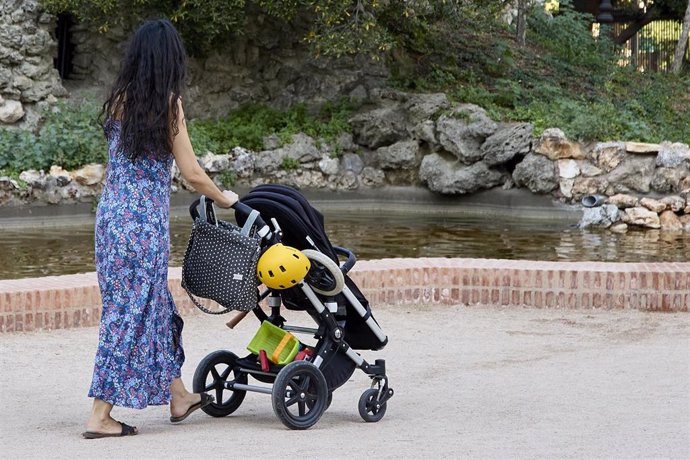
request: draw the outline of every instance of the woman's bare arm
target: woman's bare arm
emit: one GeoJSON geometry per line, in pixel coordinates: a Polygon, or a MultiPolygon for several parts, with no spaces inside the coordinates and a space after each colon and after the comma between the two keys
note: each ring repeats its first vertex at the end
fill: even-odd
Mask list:
{"type": "Polygon", "coordinates": [[[238,195],[229,190],[221,191],[198,163],[188,133],[181,101],[178,100],[178,117],[177,124],[179,131],[173,140],[173,154],[177,165],[184,179],[196,189],[200,193],[212,199],[221,207],[228,208],[234,204],[238,199],[238,195]]]}

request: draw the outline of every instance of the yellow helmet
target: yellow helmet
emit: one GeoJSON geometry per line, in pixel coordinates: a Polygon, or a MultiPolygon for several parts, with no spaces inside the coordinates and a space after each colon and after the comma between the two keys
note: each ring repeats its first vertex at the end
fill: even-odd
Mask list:
{"type": "Polygon", "coordinates": [[[259,279],[267,287],[273,289],[286,289],[294,286],[304,279],[311,266],[309,259],[300,251],[294,248],[278,243],[268,248],[261,256],[257,265],[257,274],[259,279]]]}

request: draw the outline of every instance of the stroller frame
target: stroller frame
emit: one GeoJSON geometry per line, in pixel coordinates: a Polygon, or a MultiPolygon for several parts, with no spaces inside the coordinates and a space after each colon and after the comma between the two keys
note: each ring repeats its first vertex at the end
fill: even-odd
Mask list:
{"type": "MultiPolygon", "coordinates": [[[[285,426],[291,429],[307,429],[316,423],[331,403],[333,391],[347,380],[357,367],[371,378],[371,386],[362,393],[358,405],[360,416],[367,422],[377,422],[385,415],[388,400],[395,394],[389,383],[384,359],[376,359],[374,364],[367,362],[346,340],[347,333],[343,316],[338,314],[339,308],[337,296],[343,295],[349,305],[380,343],[376,349],[384,348],[388,338],[373,317],[369,308],[365,307],[348,285],[342,282],[338,285],[337,278],[344,279],[357,260],[349,249],[333,246],[335,253],[348,259],[343,263],[336,263],[312,244],[317,250],[302,250],[312,263],[312,270],[292,290],[298,289],[310,305],[305,309],[317,324],[317,328],[286,325],[280,309],[284,306],[283,291],[268,289],[261,293],[256,306],[251,310],[260,322],[267,321],[291,333],[312,334],[316,342],[313,356],[281,366],[270,362],[267,371],[255,354],[241,358],[226,350],[219,350],[208,355],[197,366],[193,382],[194,392],[215,391],[216,401],[201,409],[211,416],[223,417],[231,414],[240,406],[247,391],[271,395],[274,412],[285,426]],[[272,313],[268,316],[260,305],[265,298],[272,313]],[[271,386],[250,384],[248,380],[250,376],[261,383],[273,384],[271,386]],[[220,364],[227,366],[221,373],[215,367],[220,364]],[[223,399],[226,391],[231,392],[228,400],[223,399]],[[339,285],[333,289],[322,290],[324,285],[331,287],[339,285]]],[[[255,223],[267,246],[280,241],[282,232],[274,218],[274,231],[266,231],[264,220],[260,216],[255,223]]],[[[239,202],[235,207],[238,218],[256,211],[239,202]]],[[[227,324],[231,328],[247,314],[241,313],[227,324]]]]}

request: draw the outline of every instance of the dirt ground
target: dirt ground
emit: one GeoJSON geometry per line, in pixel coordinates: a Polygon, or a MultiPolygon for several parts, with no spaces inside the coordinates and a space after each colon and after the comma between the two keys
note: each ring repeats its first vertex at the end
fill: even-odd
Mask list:
{"type": "MultiPolygon", "coordinates": [[[[335,392],[332,406],[312,429],[292,432],[283,426],[273,412],[269,395],[249,393],[238,411],[226,418],[212,418],[199,411],[177,427],[168,423],[167,407],[154,407],[139,411],[116,408],[114,417],[139,427],[139,436],[86,441],[80,437],[91,403],[86,397],[97,339],[97,328],[0,335],[0,458],[254,458],[432,458],[690,458],[690,315],[630,312],[517,309],[480,309],[458,306],[425,308],[377,307],[373,312],[391,340],[384,351],[362,353],[367,360],[386,358],[391,385],[397,393],[389,402],[386,416],[379,423],[364,423],[358,415],[357,401],[370,380],[360,371],[335,392]]],[[[232,331],[223,326],[228,318],[199,315],[187,317],[184,338],[187,357],[183,378],[190,387],[196,364],[208,353],[223,348],[242,353],[259,324],[251,316],[232,331]]],[[[291,314],[292,323],[309,326],[311,320],[304,313],[291,314]]]]}

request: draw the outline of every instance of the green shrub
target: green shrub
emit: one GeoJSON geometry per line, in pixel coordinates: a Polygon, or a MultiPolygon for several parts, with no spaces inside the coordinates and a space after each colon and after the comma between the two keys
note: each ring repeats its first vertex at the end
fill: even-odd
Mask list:
{"type": "Polygon", "coordinates": [[[281,168],[286,171],[293,171],[298,169],[300,165],[300,164],[299,160],[289,157],[284,157],[282,162],[281,164],[281,168]]]}

